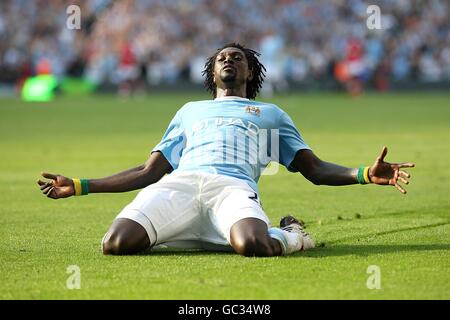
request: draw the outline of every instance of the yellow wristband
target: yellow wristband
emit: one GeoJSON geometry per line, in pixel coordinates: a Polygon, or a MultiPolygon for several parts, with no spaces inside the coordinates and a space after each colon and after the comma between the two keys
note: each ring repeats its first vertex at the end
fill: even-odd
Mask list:
{"type": "Polygon", "coordinates": [[[80,196],[82,192],[81,182],[80,179],[74,178],[72,179],[74,186],[75,192],[75,196],[80,196]]]}
{"type": "Polygon", "coordinates": [[[365,167],[364,170],[363,175],[364,179],[367,184],[371,183],[371,182],[369,178],[369,168],[371,167],[365,167]]]}

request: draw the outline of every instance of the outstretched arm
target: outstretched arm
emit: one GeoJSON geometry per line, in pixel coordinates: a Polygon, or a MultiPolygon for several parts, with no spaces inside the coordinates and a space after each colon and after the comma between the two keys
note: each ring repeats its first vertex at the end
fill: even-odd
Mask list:
{"type": "MultiPolygon", "coordinates": [[[[125,192],[143,188],[158,181],[167,173],[171,172],[172,168],[170,164],[160,152],[153,152],[150,156],[146,163],[142,165],[119,173],[111,176],[99,179],[88,179],[89,194],[90,193],[125,192]]],[[[42,176],[51,180],[46,182],[38,179],[38,183],[42,192],[50,198],[56,199],[69,197],[75,195],[75,190],[73,180],[67,177],[61,175],[48,173],[42,173],[42,176]]]]}
{"type": "MultiPolygon", "coordinates": [[[[294,167],[307,179],[317,185],[329,185],[334,186],[358,184],[358,168],[349,168],[323,161],[316,156],[311,150],[301,150],[297,153],[293,163],[294,167]]],[[[401,192],[405,194],[406,190],[398,183],[401,182],[405,184],[409,183],[407,179],[411,175],[400,169],[414,167],[414,163],[390,163],[383,161],[387,153],[387,148],[383,147],[381,154],[376,159],[374,163],[369,169],[369,178],[372,183],[383,185],[390,185],[394,186],[401,192]]]]}

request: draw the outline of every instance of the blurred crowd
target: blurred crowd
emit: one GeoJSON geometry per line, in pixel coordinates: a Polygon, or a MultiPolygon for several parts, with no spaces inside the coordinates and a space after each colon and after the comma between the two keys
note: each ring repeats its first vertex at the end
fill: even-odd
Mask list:
{"type": "Polygon", "coordinates": [[[266,65],[269,83],[281,87],[290,83],[332,80],[352,85],[352,79],[371,84],[382,91],[393,81],[437,82],[450,80],[450,2],[446,0],[387,0],[383,1],[345,0],[229,0],[225,1],[191,0],[89,0],[70,1],[54,0],[1,0],[0,5],[0,82],[15,83],[28,76],[42,71],[54,73],[59,78],[69,75],[85,78],[94,83],[119,85],[139,82],[152,85],[176,83],[180,81],[202,82],[201,72],[206,58],[225,43],[239,42],[260,52],[262,61],[266,65]],[[81,30],[71,30],[65,25],[69,16],[66,12],[68,4],[77,4],[81,9],[81,30]],[[381,29],[370,30],[365,23],[369,15],[366,11],[369,4],[377,4],[381,10],[381,29]]]}

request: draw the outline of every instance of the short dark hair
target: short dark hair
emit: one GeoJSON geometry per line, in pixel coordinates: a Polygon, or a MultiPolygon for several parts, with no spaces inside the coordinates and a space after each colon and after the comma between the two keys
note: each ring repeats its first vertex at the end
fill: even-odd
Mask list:
{"type": "Polygon", "coordinates": [[[204,84],[207,90],[211,92],[214,98],[216,97],[217,91],[216,85],[213,80],[214,78],[214,69],[215,61],[217,56],[223,49],[228,48],[235,48],[239,49],[244,52],[245,55],[248,62],[249,69],[253,71],[253,79],[247,82],[246,93],[247,98],[254,99],[261,88],[264,80],[266,68],[260,62],[258,58],[261,54],[251,49],[246,48],[238,43],[229,43],[224,46],[216,51],[215,54],[207,59],[202,75],[205,76],[204,84]]]}

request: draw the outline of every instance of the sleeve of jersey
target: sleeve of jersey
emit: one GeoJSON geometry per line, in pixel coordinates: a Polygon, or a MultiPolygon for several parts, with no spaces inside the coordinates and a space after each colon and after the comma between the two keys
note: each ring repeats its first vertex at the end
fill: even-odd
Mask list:
{"type": "Polygon", "coordinates": [[[183,128],[180,114],[179,110],[170,123],[167,129],[160,142],[152,149],[152,153],[156,151],[160,151],[168,161],[174,170],[178,167],[184,147],[185,149],[186,142],[186,138],[184,128],[183,128]]]}
{"type": "Polygon", "coordinates": [[[283,112],[280,117],[279,132],[279,163],[285,166],[289,171],[294,172],[298,172],[291,164],[294,159],[296,154],[299,150],[306,149],[311,149],[305,142],[299,132],[296,128],[292,120],[287,113],[283,112]]]}

